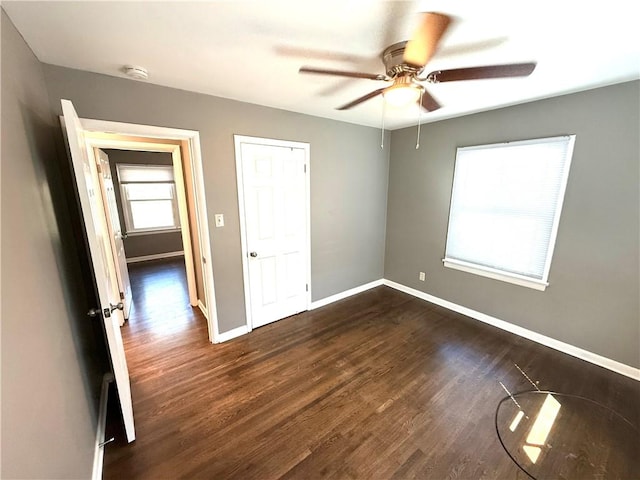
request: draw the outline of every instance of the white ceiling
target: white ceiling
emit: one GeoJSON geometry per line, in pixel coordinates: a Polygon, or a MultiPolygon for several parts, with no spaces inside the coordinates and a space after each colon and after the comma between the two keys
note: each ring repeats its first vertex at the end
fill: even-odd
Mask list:
{"type": "MultiPolygon", "coordinates": [[[[529,78],[454,82],[428,86],[429,90],[444,106],[440,111],[423,114],[422,121],[426,122],[640,78],[640,39],[636,1],[626,0],[593,1],[543,0],[524,2],[509,0],[431,0],[408,2],[333,0],[166,2],[56,2],[21,2],[4,0],[2,6],[42,62],[121,77],[124,63],[147,67],[152,83],[370,126],[381,126],[382,102],[381,96],[345,112],[334,108],[387,84],[373,81],[298,74],[301,65],[379,73],[384,73],[379,55],[387,45],[410,37],[418,19],[417,12],[436,11],[455,16],[455,21],[425,71],[450,68],[537,60],[538,66],[529,78]]],[[[417,122],[418,108],[411,107],[403,109],[386,108],[385,125],[390,129],[411,125],[417,122]]]]}

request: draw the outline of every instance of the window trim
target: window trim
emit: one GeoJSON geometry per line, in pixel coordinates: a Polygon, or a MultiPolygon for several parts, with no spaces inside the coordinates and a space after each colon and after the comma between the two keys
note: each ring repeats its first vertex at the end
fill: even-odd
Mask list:
{"type": "MultiPolygon", "coordinates": [[[[449,235],[449,228],[451,220],[451,202],[449,209],[449,214],[445,244],[445,255],[442,261],[445,267],[454,269],[505,282],[538,290],[543,291],[550,285],[548,280],[560,222],[573,154],[576,134],[525,140],[456,148],[456,166],[458,158],[458,152],[468,150],[478,150],[509,146],[532,145],[561,140],[568,140],[566,154],[566,161],[560,182],[557,201],[547,249],[543,274],[541,279],[506,271],[452,258],[446,257],[446,246],[449,235]]],[[[451,195],[452,201],[455,189],[455,166],[452,184],[451,195]]]]}
{"type": "Polygon", "coordinates": [[[500,270],[454,259],[445,259],[441,260],[446,267],[481,276],[514,284],[527,287],[538,290],[544,291],[549,284],[548,282],[531,278],[526,276],[500,270]]]}
{"type": "MultiPolygon", "coordinates": [[[[171,169],[173,174],[173,167],[169,165],[143,164],[137,164],[117,163],[116,167],[121,198],[125,223],[125,234],[128,236],[137,236],[177,232],[181,232],[181,226],[175,180],[120,182],[120,168],[123,167],[167,169],[171,169]],[[134,228],[133,215],[131,209],[130,200],[128,200],[126,192],[126,186],[132,184],[171,184],[171,199],[175,226],[171,227],[141,228],[134,228]]],[[[154,199],[149,199],[149,201],[154,201],[154,199]]],[[[146,201],[144,200],[134,200],[137,201],[146,201]]]]}

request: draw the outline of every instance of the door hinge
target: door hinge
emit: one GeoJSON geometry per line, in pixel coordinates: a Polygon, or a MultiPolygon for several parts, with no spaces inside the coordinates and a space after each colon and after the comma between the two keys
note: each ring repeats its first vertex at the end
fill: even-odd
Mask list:
{"type": "Polygon", "coordinates": [[[304,173],[308,172],[307,171],[307,166],[305,163],[303,167],[304,173]]]}
{"type": "Polygon", "coordinates": [[[309,286],[310,285],[306,284],[306,289],[307,293],[309,290],[309,286]]]}
{"type": "Polygon", "coordinates": [[[100,174],[102,173],[102,169],[100,164],[98,163],[96,163],[97,172],[100,174]]]}
{"type": "Polygon", "coordinates": [[[120,298],[122,300],[125,298],[124,293],[125,292],[119,292],[120,298]]]}

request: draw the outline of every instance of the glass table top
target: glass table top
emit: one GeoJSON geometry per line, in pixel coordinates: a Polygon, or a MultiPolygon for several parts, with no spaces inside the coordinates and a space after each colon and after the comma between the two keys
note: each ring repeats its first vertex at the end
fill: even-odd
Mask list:
{"type": "Polygon", "coordinates": [[[500,441],[509,456],[526,474],[535,479],[640,479],[640,433],[636,427],[616,412],[590,399],[575,395],[533,390],[516,393],[501,400],[497,407],[495,417],[496,430],[500,441]]]}

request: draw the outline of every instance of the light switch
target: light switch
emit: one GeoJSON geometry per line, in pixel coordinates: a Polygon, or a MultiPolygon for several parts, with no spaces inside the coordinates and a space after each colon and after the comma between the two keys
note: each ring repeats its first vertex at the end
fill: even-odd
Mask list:
{"type": "Polygon", "coordinates": [[[224,225],[224,218],[223,214],[215,214],[215,226],[218,227],[223,227],[224,225]]]}

